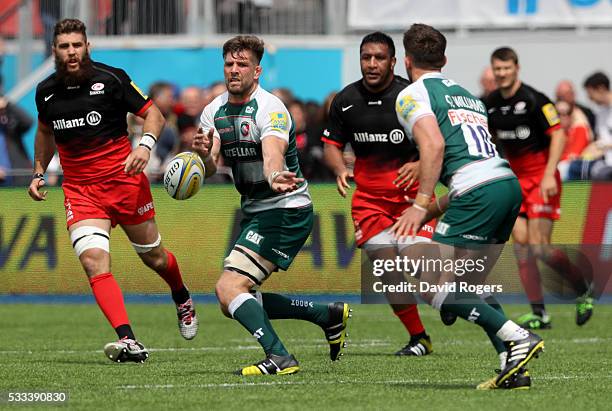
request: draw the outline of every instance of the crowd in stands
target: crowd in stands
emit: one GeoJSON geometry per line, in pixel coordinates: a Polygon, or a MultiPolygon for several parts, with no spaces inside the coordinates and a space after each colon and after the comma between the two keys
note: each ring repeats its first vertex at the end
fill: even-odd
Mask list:
{"type": "MultiPolygon", "coordinates": [[[[569,79],[558,82],[554,98],[559,113],[561,125],[569,138],[559,167],[563,180],[612,180],[612,95],[607,75],[598,71],[587,78],[583,85],[596,110],[595,114],[586,106],[576,102],[574,84],[569,79]]],[[[192,139],[198,128],[200,114],[205,106],[225,91],[224,82],[217,82],[206,87],[190,86],[180,90],[170,82],[160,81],[151,85],[148,94],[166,118],[166,124],[158,140],[146,172],[152,182],[161,182],[166,163],[177,153],[190,150],[192,139]]],[[[327,125],[329,107],[336,93],[331,93],[322,104],[312,101],[301,101],[287,87],[271,90],[286,105],[293,119],[296,132],[296,143],[302,170],[306,178],[313,182],[332,182],[335,178],[323,163],[323,148],[321,137],[327,125]]],[[[0,92],[0,186],[13,185],[23,186],[29,184],[31,164],[23,143],[23,136],[33,124],[33,119],[25,112],[4,98],[0,92]]],[[[128,119],[129,131],[132,141],[139,141],[142,133],[142,120],[134,115],[128,119]]],[[[48,169],[48,185],[61,184],[61,166],[55,157],[48,169]]],[[[496,88],[489,68],[483,71],[481,78],[482,98],[496,88]]],[[[231,171],[220,159],[218,174],[206,182],[232,182],[231,171]]],[[[349,164],[354,160],[349,146],[344,157],[349,164]]]]}

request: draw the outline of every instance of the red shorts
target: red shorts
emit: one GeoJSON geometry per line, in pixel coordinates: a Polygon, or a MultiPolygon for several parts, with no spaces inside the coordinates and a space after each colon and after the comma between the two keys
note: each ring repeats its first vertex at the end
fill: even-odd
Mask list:
{"type": "MultiPolygon", "coordinates": [[[[355,230],[355,235],[357,246],[360,247],[371,238],[393,225],[407,207],[411,206],[411,204],[395,198],[391,199],[379,196],[370,195],[358,190],[353,193],[352,202],[352,214],[355,230]]],[[[421,230],[417,233],[417,237],[424,237],[430,239],[433,237],[436,221],[432,220],[423,226],[421,230]]]]}
{"type": "Polygon", "coordinates": [[[113,227],[118,224],[125,225],[139,224],[154,217],[155,213],[149,182],[145,174],[141,173],[139,175],[118,177],[105,182],[84,184],[83,185],[64,182],[62,186],[65,198],[65,206],[67,226],[86,219],[109,219],[113,227]]]}
{"type": "Polygon", "coordinates": [[[558,194],[553,197],[550,197],[548,203],[545,203],[541,195],[540,189],[540,185],[542,178],[541,174],[523,177],[519,177],[519,181],[522,191],[523,200],[520,209],[519,216],[523,215],[529,219],[538,218],[544,218],[552,220],[556,220],[560,218],[561,211],[560,204],[562,184],[559,172],[557,170],[555,177],[558,187],[558,194]]]}

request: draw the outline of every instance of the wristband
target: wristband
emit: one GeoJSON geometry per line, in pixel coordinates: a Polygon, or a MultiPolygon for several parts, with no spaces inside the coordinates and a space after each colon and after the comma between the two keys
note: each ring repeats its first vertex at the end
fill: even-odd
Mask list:
{"type": "Polygon", "coordinates": [[[415,203],[415,204],[412,205],[412,207],[418,210],[422,211],[427,212],[427,208],[426,208],[415,203]]]}
{"type": "Polygon", "coordinates": [[[42,173],[34,173],[32,177],[32,179],[38,179],[36,178],[44,180],[44,174],[42,173]]]}
{"type": "Polygon", "coordinates": [[[150,152],[156,143],[157,142],[157,138],[151,133],[148,132],[143,134],[142,138],[140,140],[138,145],[146,147],[150,152]]]}
{"type": "Polygon", "coordinates": [[[431,196],[423,193],[419,192],[416,197],[414,203],[415,204],[420,206],[421,207],[426,209],[430,202],[431,196]]]}
{"type": "Polygon", "coordinates": [[[273,171],[268,177],[268,183],[271,189],[275,180],[280,174],[280,172],[278,171],[273,171]]]}

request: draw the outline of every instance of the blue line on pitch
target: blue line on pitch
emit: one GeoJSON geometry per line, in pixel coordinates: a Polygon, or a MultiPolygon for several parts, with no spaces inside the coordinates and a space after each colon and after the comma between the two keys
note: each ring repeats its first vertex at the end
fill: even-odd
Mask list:
{"type": "MultiPolygon", "coordinates": [[[[0,294],[0,304],[95,304],[95,300],[92,294],[0,294]]],[[[335,301],[342,301],[354,304],[361,304],[361,294],[337,294],[327,293],[325,294],[284,294],[288,297],[294,299],[306,299],[318,303],[327,303],[335,301]]],[[[173,303],[169,294],[125,294],[125,299],[126,303],[135,304],[160,304],[173,303]]],[[[524,294],[506,294],[501,296],[495,297],[503,304],[528,304],[524,294]]],[[[192,294],[192,298],[198,303],[203,304],[217,304],[217,297],[211,293],[202,293],[200,294],[192,294]]],[[[545,296],[546,304],[574,304],[576,300],[570,299],[562,299],[551,296],[545,296]]],[[[601,295],[596,304],[612,304],[612,295],[601,295]]],[[[378,303],[383,304],[387,304],[383,297],[378,303]]]]}
{"type": "MultiPolygon", "coordinates": [[[[0,294],[0,304],[96,304],[93,295],[87,294],[0,294]]],[[[326,303],[336,301],[342,301],[354,304],[360,304],[360,294],[307,294],[299,295],[285,294],[288,298],[305,299],[319,303],[326,303]]],[[[125,303],[140,304],[160,304],[171,303],[172,300],[169,294],[124,294],[125,303]]],[[[192,297],[196,303],[201,303],[205,304],[218,302],[215,294],[192,294],[192,297]]]]}

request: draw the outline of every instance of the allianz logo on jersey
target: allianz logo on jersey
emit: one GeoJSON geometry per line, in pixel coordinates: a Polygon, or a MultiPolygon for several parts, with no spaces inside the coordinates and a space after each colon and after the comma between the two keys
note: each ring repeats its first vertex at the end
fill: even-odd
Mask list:
{"type": "Polygon", "coordinates": [[[85,126],[86,124],[92,126],[96,126],[100,123],[102,118],[101,114],[95,111],[90,111],[85,118],[63,119],[53,120],[53,130],[61,130],[68,129],[85,126]]]}
{"type": "Polygon", "coordinates": [[[404,139],[404,132],[399,129],[393,129],[389,134],[383,133],[370,133],[364,132],[358,133],[354,133],[354,138],[356,142],[389,142],[396,144],[401,143],[404,139]]]}

